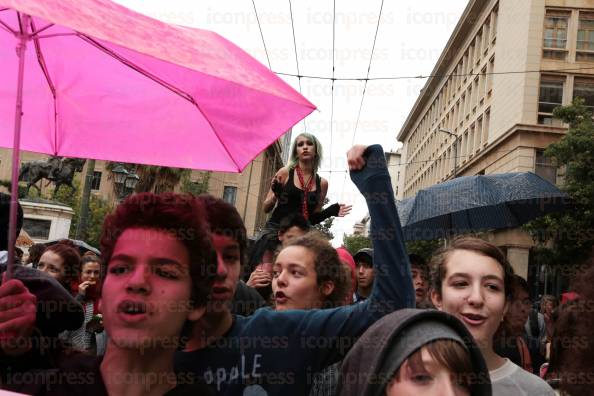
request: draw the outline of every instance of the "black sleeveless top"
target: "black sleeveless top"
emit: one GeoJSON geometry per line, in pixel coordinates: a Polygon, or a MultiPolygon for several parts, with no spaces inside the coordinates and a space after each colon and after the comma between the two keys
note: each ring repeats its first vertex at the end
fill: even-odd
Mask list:
{"type": "MultiPolygon", "coordinates": [[[[277,204],[269,220],[271,222],[279,224],[283,218],[293,213],[301,213],[304,191],[295,186],[294,179],[295,170],[294,168],[289,171],[289,176],[281,194],[277,201],[277,204]]],[[[321,184],[321,180],[320,176],[316,174],[316,191],[310,192],[307,195],[307,205],[309,215],[313,214],[320,201],[321,184]]]]}

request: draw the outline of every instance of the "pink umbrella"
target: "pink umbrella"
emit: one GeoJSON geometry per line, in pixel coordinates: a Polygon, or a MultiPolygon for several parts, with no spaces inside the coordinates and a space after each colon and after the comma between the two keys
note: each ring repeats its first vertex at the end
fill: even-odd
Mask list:
{"type": "MultiPolygon", "coordinates": [[[[107,0],[0,0],[0,146],[13,148],[12,195],[16,199],[19,149],[55,155],[219,171],[239,172],[256,156],[292,126],[314,110],[315,106],[240,48],[213,32],[170,25],[139,14],[107,0]]],[[[15,212],[11,215],[10,248],[14,245],[15,212]]],[[[9,250],[9,264],[13,257],[9,250]]]]}

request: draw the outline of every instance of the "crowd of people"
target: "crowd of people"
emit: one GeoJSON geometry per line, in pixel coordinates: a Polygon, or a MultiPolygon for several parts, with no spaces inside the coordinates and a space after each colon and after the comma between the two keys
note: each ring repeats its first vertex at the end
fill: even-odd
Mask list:
{"type": "MultiPolygon", "coordinates": [[[[83,394],[88,395],[363,395],[555,395],[555,391],[572,396],[592,394],[594,383],[593,291],[594,262],[577,278],[575,299],[560,306],[552,295],[541,298],[541,312],[533,310],[525,279],[516,275],[501,249],[475,236],[452,239],[427,262],[406,250],[382,146],[354,146],[347,155],[351,179],[366,201],[370,215],[372,247],[351,253],[343,247],[336,249],[311,226],[331,216],[347,216],[351,206],[339,203],[323,209],[329,182],[316,174],[322,157],[321,146],[312,134],[297,136],[288,165],[276,173],[263,206],[272,216],[250,250],[243,219],[232,205],[209,195],[160,194],[140,193],[128,197],[105,219],[99,255],[81,252],[72,242],[32,247],[12,279],[4,278],[0,288],[0,384],[3,389],[30,394],[49,395],[83,394]]],[[[0,250],[7,251],[8,196],[0,198],[0,250]]]]}

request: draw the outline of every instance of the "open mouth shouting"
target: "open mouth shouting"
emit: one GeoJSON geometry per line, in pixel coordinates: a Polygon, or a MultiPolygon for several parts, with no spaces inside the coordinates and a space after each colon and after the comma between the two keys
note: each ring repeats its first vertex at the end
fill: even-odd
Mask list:
{"type": "Polygon", "coordinates": [[[288,300],[288,298],[283,291],[277,291],[275,294],[275,300],[276,304],[283,304],[287,302],[288,300]]]}
{"type": "Polygon", "coordinates": [[[119,316],[124,322],[131,323],[136,323],[141,322],[148,319],[149,315],[146,303],[139,301],[127,300],[123,300],[117,307],[117,312],[119,316]]]}

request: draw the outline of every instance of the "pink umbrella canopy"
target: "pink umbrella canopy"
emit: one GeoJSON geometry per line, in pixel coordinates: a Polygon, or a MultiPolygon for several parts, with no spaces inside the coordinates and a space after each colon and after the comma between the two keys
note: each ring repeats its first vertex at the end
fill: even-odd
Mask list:
{"type": "Polygon", "coordinates": [[[16,201],[19,149],[55,155],[207,170],[239,172],[256,156],[292,126],[314,110],[315,106],[243,50],[213,32],[170,25],[139,14],[107,0],[0,0],[0,146],[13,148],[12,196],[9,231],[8,278],[12,271],[16,233],[16,201]]]}
{"type": "Polygon", "coordinates": [[[20,32],[28,33],[24,68],[21,149],[55,155],[219,171],[239,172],[256,156],[292,126],[314,110],[315,106],[243,50],[214,32],[170,25],[142,15],[107,0],[0,0],[0,134],[0,147],[13,147],[15,100],[17,96],[18,58],[15,52],[20,32]],[[31,15],[31,23],[24,31],[23,14],[31,15]]]}

